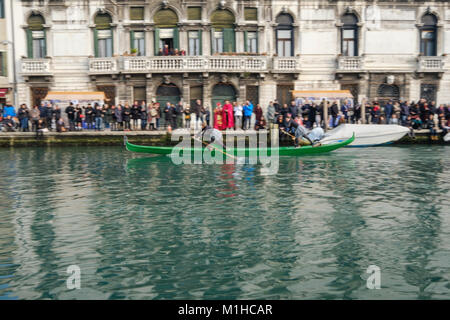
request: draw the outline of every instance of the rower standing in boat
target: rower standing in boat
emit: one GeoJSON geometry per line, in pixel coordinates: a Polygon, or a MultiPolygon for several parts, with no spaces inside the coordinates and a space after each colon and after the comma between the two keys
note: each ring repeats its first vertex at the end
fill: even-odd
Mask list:
{"type": "Polygon", "coordinates": [[[323,129],[319,127],[314,129],[310,132],[303,126],[292,120],[289,114],[288,114],[285,120],[284,125],[287,134],[291,135],[293,138],[295,147],[299,147],[299,141],[304,138],[304,139],[308,140],[313,147],[320,145],[319,141],[323,136],[323,129]]]}

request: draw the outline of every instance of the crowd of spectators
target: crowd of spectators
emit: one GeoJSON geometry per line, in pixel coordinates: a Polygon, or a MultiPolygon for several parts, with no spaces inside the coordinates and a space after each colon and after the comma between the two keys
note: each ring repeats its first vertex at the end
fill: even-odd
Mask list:
{"type": "Polygon", "coordinates": [[[450,123],[450,106],[444,104],[437,106],[434,101],[430,102],[422,99],[417,102],[399,101],[391,101],[381,104],[377,101],[367,102],[353,105],[350,100],[329,102],[325,101],[313,102],[306,100],[297,99],[282,105],[276,100],[271,101],[265,111],[258,103],[255,107],[251,101],[217,103],[211,117],[209,108],[205,108],[200,100],[196,100],[192,106],[188,104],[167,102],[162,106],[156,102],[149,103],[136,101],[132,104],[127,103],[115,105],[105,104],[101,106],[97,103],[84,105],[70,103],[63,111],[57,104],[48,104],[44,103],[28,108],[26,104],[21,104],[17,110],[9,103],[0,107],[0,131],[32,131],[36,132],[55,131],[107,130],[116,131],[173,129],[180,128],[190,128],[199,129],[204,121],[209,126],[212,119],[214,128],[221,130],[253,130],[265,129],[271,124],[277,124],[281,127],[286,121],[293,121],[309,129],[320,126],[324,128],[324,107],[328,107],[328,115],[327,124],[331,128],[343,123],[395,124],[405,126],[413,130],[428,129],[434,136],[439,128],[445,133],[449,131],[450,123]]]}

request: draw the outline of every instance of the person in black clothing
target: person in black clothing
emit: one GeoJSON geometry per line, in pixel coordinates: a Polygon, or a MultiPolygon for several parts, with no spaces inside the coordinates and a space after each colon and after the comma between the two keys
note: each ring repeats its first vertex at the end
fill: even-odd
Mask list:
{"type": "Polygon", "coordinates": [[[100,105],[96,103],[95,106],[94,112],[95,124],[95,130],[97,131],[101,131],[103,126],[103,120],[105,111],[104,110],[100,105]]]}
{"type": "Polygon", "coordinates": [[[145,105],[142,105],[141,108],[140,112],[141,124],[141,129],[142,131],[147,130],[147,126],[148,114],[147,109],[145,105]]]}
{"type": "MultiPolygon", "coordinates": [[[[308,116],[307,127],[312,129],[316,120],[317,108],[315,104],[313,103],[312,105],[308,104],[306,106],[305,110],[309,111],[308,112],[308,116]]],[[[320,124],[318,123],[317,125],[319,126],[320,124]]]]}
{"type": "Polygon", "coordinates": [[[139,106],[137,101],[135,101],[131,108],[132,130],[137,130],[138,126],[138,121],[140,118],[140,112],[141,108],[139,106]]]}
{"type": "Polygon", "coordinates": [[[81,107],[77,105],[75,109],[74,120],[75,126],[75,130],[82,130],[82,126],[83,116],[84,118],[83,112],[81,107]]]}
{"type": "Polygon", "coordinates": [[[289,107],[289,113],[291,114],[292,118],[296,118],[298,116],[299,112],[298,108],[295,102],[296,101],[291,101],[291,105],[289,107]]]}
{"type": "Polygon", "coordinates": [[[278,119],[278,117],[280,114],[280,104],[279,104],[277,99],[275,99],[273,103],[273,105],[275,109],[275,114],[274,118],[277,119],[278,119]]]}
{"type": "Polygon", "coordinates": [[[335,100],[331,106],[330,111],[332,118],[332,127],[335,127],[337,124],[337,118],[339,113],[339,109],[337,104],[335,100]]]}
{"type": "Polygon", "coordinates": [[[130,124],[132,111],[128,103],[126,103],[124,107],[122,112],[122,116],[124,124],[124,131],[130,131],[131,129],[131,128],[130,124]]]}
{"type": "Polygon", "coordinates": [[[283,117],[283,119],[286,119],[288,112],[289,114],[289,109],[287,105],[288,104],[283,104],[283,106],[280,111],[280,115],[284,116],[283,117]]]}
{"type": "Polygon", "coordinates": [[[353,112],[352,119],[351,118],[352,123],[356,124],[360,121],[361,117],[361,104],[357,103],[354,108],[353,112]]]}
{"type": "Polygon", "coordinates": [[[28,109],[25,104],[22,104],[19,109],[18,112],[18,117],[20,124],[20,128],[22,132],[28,132],[29,130],[29,122],[28,124],[29,117],[29,113],[28,109]]]}
{"type": "Polygon", "coordinates": [[[85,109],[85,116],[86,128],[89,129],[93,129],[94,115],[94,110],[90,103],[85,109]]]}
{"type": "Polygon", "coordinates": [[[52,126],[53,112],[53,106],[49,104],[46,107],[46,118],[45,122],[46,126],[49,130],[52,130],[52,126]]]}
{"type": "Polygon", "coordinates": [[[76,111],[74,107],[72,101],[67,108],[66,106],[66,110],[65,111],[67,115],[69,123],[69,129],[70,131],[74,131],[75,129],[75,115],[76,111]]]}
{"type": "Polygon", "coordinates": [[[176,127],[178,128],[182,128],[182,124],[183,122],[182,117],[184,110],[183,104],[180,100],[176,107],[176,127]]]}

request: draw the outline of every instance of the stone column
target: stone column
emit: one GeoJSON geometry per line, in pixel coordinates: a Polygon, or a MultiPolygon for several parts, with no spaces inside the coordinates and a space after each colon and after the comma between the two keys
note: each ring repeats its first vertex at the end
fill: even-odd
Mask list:
{"type": "Polygon", "coordinates": [[[156,96],[154,96],[154,87],[152,79],[152,74],[147,74],[146,77],[146,99],[147,103],[150,103],[154,98],[156,101],[156,96]]]}
{"type": "Polygon", "coordinates": [[[266,116],[268,106],[270,102],[276,99],[276,82],[271,80],[261,80],[259,88],[259,100],[262,108],[263,108],[265,116],[266,116]]]}

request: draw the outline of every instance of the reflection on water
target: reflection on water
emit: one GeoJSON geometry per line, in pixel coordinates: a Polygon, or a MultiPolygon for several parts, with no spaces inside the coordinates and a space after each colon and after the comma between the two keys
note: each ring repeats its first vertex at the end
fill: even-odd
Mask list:
{"type": "Polygon", "coordinates": [[[121,148],[73,148],[0,150],[1,163],[0,170],[0,299],[321,299],[413,299],[450,298],[450,209],[448,183],[450,176],[446,162],[450,155],[450,147],[413,146],[340,150],[330,154],[297,158],[281,157],[278,175],[261,176],[260,166],[242,163],[218,165],[173,165],[168,157],[143,157],[128,153],[121,148]],[[370,264],[381,267],[381,290],[366,289],[366,269],[370,264]],[[66,289],[67,269],[71,264],[81,267],[81,290],[66,289]]]}

